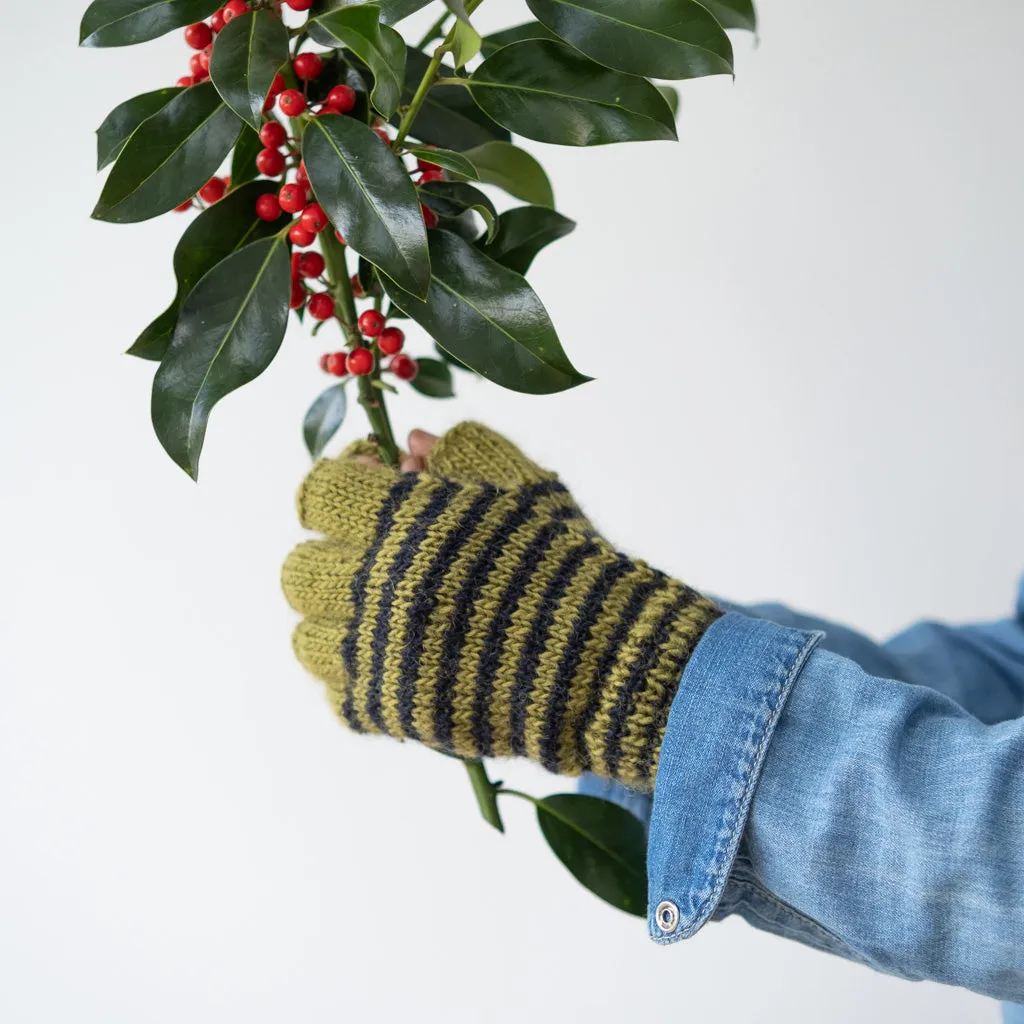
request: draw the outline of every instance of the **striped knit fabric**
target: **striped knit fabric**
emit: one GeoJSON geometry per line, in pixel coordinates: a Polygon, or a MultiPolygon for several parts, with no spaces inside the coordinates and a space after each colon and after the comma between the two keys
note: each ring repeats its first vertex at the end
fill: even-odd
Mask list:
{"type": "Polygon", "coordinates": [[[642,790],[651,790],[668,712],[685,663],[702,634],[718,614],[713,604],[685,585],[619,553],[594,533],[561,483],[531,463],[503,438],[469,423],[439,441],[426,473],[404,474],[344,458],[318,463],[299,492],[301,522],[328,537],[301,545],[287,560],[282,580],[290,603],[306,617],[296,630],[293,644],[302,663],[328,686],[337,712],[353,730],[413,739],[461,757],[526,756],[563,775],[589,770],[642,790]]]}

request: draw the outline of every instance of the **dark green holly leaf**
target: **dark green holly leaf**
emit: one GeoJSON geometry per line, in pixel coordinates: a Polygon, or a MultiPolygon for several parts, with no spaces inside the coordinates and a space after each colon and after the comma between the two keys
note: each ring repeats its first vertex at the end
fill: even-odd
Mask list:
{"type": "Polygon", "coordinates": [[[232,155],[231,170],[231,182],[233,188],[255,179],[260,175],[256,166],[256,156],[264,147],[257,132],[247,127],[242,132],[236,144],[232,155]]]}
{"type": "Polygon", "coordinates": [[[503,212],[498,219],[496,234],[492,241],[477,243],[480,250],[497,262],[520,274],[526,274],[534,258],[542,248],[574,231],[575,222],[549,208],[537,206],[517,207],[503,212]]]}
{"type": "Polygon", "coordinates": [[[753,32],[757,32],[757,19],[755,9],[752,0],[703,0],[703,4],[715,17],[724,28],[728,29],[732,28],[743,29],[753,32]]]}
{"type": "MultiPolygon", "coordinates": [[[[410,135],[421,141],[460,152],[495,139],[510,140],[509,133],[491,120],[461,87],[432,88],[411,127],[410,135]]],[[[409,103],[427,68],[429,57],[409,46],[407,53],[405,84],[402,97],[402,104],[409,103]]],[[[442,62],[439,73],[445,77],[454,76],[455,70],[450,64],[442,62]]]]}
{"type": "Polygon", "coordinates": [[[532,21],[482,37],[482,52],[484,57],[488,57],[497,50],[512,43],[530,39],[539,39],[558,40],[559,37],[544,25],[537,21],[532,21]]]}
{"type": "Polygon", "coordinates": [[[550,181],[538,161],[524,150],[508,142],[492,141],[468,151],[463,155],[474,163],[480,180],[499,187],[520,200],[538,205],[554,207],[554,196],[550,181]]]}
{"type": "Polygon", "coordinates": [[[405,291],[386,278],[382,282],[391,300],[425,328],[448,353],[486,378],[511,390],[533,394],[548,394],[562,391],[590,380],[573,367],[564,352],[544,305],[521,276],[494,262],[461,238],[445,230],[432,230],[430,248],[432,279],[425,301],[405,291]]]}
{"type": "MultiPolygon", "coordinates": [[[[434,0],[377,0],[380,8],[380,20],[383,25],[393,25],[428,5],[434,0]]],[[[310,17],[316,17],[324,13],[351,5],[351,0],[315,0],[314,6],[310,11],[310,17]]]]}
{"type": "Polygon", "coordinates": [[[471,180],[478,180],[479,176],[473,163],[464,155],[450,150],[427,147],[412,146],[408,148],[408,152],[415,157],[431,163],[471,180]]]}
{"type": "Polygon", "coordinates": [[[579,882],[602,899],[621,910],[639,917],[646,917],[647,901],[646,841],[643,827],[634,815],[618,805],[595,797],[573,794],[558,794],[537,801],[538,824],[551,849],[579,882]]]}
{"type": "Polygon", "coordinates": [[[94,47],[112,47],[130,45],[156,38],[170,31],[207,18],[222,5],[218,0],[94,0],[84,14],[80,28],[80,45],[94,47]]]}
{"type": "Polygon", "coordinates": [[[365,296],[374,298],[384,295],[380,284],[379,277],[373,264],[360,255],[357,265],[357,278],[365,296]]]}
{"type": "Polygon", "coordinates": [[[120,223],[143,221],[169,211],[190,198],[214,175],[238,138],[242,125],[235,114],[225,105],[212,85],[207,82],[183,90],[161,109],[140,125],[125,145],[111,171],[92,216],[99,220],[120,223]]]}
{"type": "Polygon", "coordinates": [[[380,8],[377,4],[361,3],[329,12],[309,21],[307,27],[311,38],[322,45],[333,47],[343,47],[353,52],[365,63],[372,73],[374,80],[370,98],[374,108],[387,118],[392,116],[399,104],[404,79],[406,48],[401,36],[388,26],[380,24],[380,8]]]}
{"type": "Polygon", "coordinates": [[[487,240],[493,239],[497,224],[497,211],[488,197],[478,189],[464,182],[440,181],[431,181],[419,189],[422,202],[443,218],[457,218],[467,211],[473,210],[480,214],[487,226],[487,240]]]}
{"type": "Polygon", "coordinates": [[[226,104],[241,118],[258,131],[262,123],[264,104],[273,79],[289,56],[289,34],[281,19],[269,10],[257,10],[235,18],[228,22],[218,36],[210,60],[210,78],[226,104]]]}
{"type": "Polygon", "coordinates": [[[490,118],[517,134],[543,142],[577,146],[676,138],[674,121],[666,103],[655,87],[644,79],[602,67],[562,42],[527,40],[504,47],[487,59],[469,78],[469,87],[475,101],[490,118]]]}
{"type": "Polygon", "coordinates": [[[451,366],[470,373],[475,372],[470,368],[458,360],[449,353],[445,352],[435,341],[434,344],[435,349],[441,359],[446,365],[451,366]]]}
{"type": "Polygon", "coordinates": [[[449,398],[454,397],[455,393],[451,370],[447,364],[440,360],[429,358],[417,358],[418,372],[411,384],[414,390],[428,397],[437,398],[449,398]]]}
{"type": "Polygon", "coordinates": [[[732,46],[723,29],[705,7],[693,0],[645,0],[641,3],[625,4],[618,0],[527,0],[532,13],[560,37],[600,64],[628,74],[669,79],[688,79],[717,74],[732,74],[732,46]]]}
{"type": "Polygon", "coordinates": [[[303,424],[303,436],[307,448],[314,459],[319,458],[326,446],[344,422],[347,410],[347,397],[344,383],[339,383],[328,388],[314,401],[306,414],[303,424]]]}
{"type": "Polygon", "coordinates": [[[275,222],[267,223],[255,215],[255,202],[260,195],[277,190],[277,183],[269,181],[259,181],[233,188],[225,197],[196,216],[180,239],[174,253],[173,264],[177,285],[177,293],[169,308],[146,328],[127,352],[143,359],[161,360],[166,352],[178,321],[179,310],[189,294],[204,275],[233,253],[253,242],[270,236],[281,230],[290,218],[285,214],[275,222]]]}
{"type": "Polygon", "coordinates": [[[673,117],[677,119],[680,102],[680,96],[677,89],[669,85],[658,84],[656,87],[668,105],[673,117]]]}
{"type": "Polygon", "coordinates": [[[368,126],[346,116],[328,115],[309,121],[303,137],[303,156],[310,182],[318,200],[351,247],[373,263],[407,290],[419,295],[425,295],[430,276],[430,265],[425,228],[417,192],[401,162],[368,126]]]}
{"type": "Polygon", "coordinates": [[[101,170],[116,159],[129,138],[142,123],[162,108],[183,90],[175,86],[143,94],[125,101],[113,109],[97,130],[98,170],[101,170]]]}
{"type": "Polygon", "coordinates": [[[172,342],[157,371],[152,394],[152,420],[158,439],[173,460],[195,479],[210,412],[219,399],[256,378],[268,367],[279,349],[286,330],[291,279],[287,244],[280,238],[268,238],[249,245],[228,257],[205,275],[184,303],[172,342]]]}

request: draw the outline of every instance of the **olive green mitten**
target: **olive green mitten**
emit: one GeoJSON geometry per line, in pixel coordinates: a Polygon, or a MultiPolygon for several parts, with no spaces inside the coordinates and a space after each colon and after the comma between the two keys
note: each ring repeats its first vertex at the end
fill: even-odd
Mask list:
{"type": "Polygon", "coordinates": [[[290,603],[306,617],[294,633],[295,652],[308,670],[327,684],[340,717],[354,730],[414,739],[461,757],[528,756],[556,773],[577,774],[587,769],[640,790],[651,790],[669,710],[685,663],[719,610],[694,590],[620,553],[594,533],[563,485],[498,435],[476,424],[464,424],[437,441],[422,474],[356,463],[350,455],[318,463],[303,484],[298,498],[301,522],[328,538],[302,545],[287,559],[282,580],[290,603]]]}

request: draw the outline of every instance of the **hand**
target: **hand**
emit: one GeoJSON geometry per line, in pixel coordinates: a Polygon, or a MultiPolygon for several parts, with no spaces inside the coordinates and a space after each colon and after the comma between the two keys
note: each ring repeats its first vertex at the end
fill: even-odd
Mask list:
{"type": "Polygon", "coordinates": [[[685,662],[718,610],[689,587],[617,552],[594,532],[556,476],[535,465],[499,434],[469,422],[439,438],[416,431],[399,472],[380,465],[366,444],[356,445],[339,459],[318,462],[299,492],[302,525],[321,531],[329,539],[304,543],[287,560],[282,581],[289,600],[305,618],[295,632],[294,647],[301,662],[327,685],[337,712],[353,730],[415,739],[461,757],[525,755],[560,773],[575,774],[588,769],[640,789],[651,789],[667,715],[685,662]]]}

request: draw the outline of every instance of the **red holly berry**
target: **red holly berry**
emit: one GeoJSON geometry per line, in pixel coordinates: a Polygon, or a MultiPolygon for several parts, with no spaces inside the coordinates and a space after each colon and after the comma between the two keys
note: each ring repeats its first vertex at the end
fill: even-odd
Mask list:
{"type": "Polygon", "coordinates": [[[302,308],[306,300],[306,292],[301,282],[297,280],[293,280],[291,290],[290,302],[289,303],[290,309],[295,310],[302,308]]]}
{"type": "Polygon", "coordinates": [[[300,80],[307,81],[317,78],[322,71],[323,67],[322,59],[317,54],[308,52],[297,55],[293,62],[293,69],[296,75],[300,80]]]}
{"type": "Polygon", "coordinates": [[[182,76],[175,82],[176,86],[184,88],[190,87],[194,84],[194,79],[190,76],[182,76]]]}
{"type": "Polygon", "coordinates": [[[347,245],[345,239],[340,231],[336,229],[335,232],[335,236],[338,242],[343,246],[347,245]]]}
{"type": "Polygon", "coordinates": [[[220,200],[227,190],[227,186],[224,180],[218,177],[213,177],[200,189],[198,195],[204,201],[211,204],[220,200]]]}
{"type": "Polygon", "coordinates": [[[340,378],[348,372],[346,353],[342,352],[337,352],[328,355],[323,358],[321,362],[322,367],[329,373],[340,378]]]}
{"type": "Polygon", "coordinates": [[[445,174],[439,169],[424,171],[419,180],[419,184],[422,185],[432,182],[445,180],[445,174]]]}
{"type": "Polygon", "coordinates": [[[189,211],[192,207],[192,199],[186,201],[180,205],[174,208],[174,212],[179,213],[183,213],[189,211]]]}
{"type": "Polygon", "coordinates": [[[284,0],[285,3],[291,8],[296,11],[306,11],[312,7],[314,0],[284,0]]]}
{"type": "Polygon", "coordinates": [[[301,216],[301,224],[306,230],[314,233],[318,233],[324,229],[328,223],[328,219],[326,214],[321,205],[317,203],[312,203],[306,207],[301,216]]]}
{"type": "Polygon", "coordinates": [[[430,162],[421,158],[417,159],[417,167],[420,171],[427,172],[441,169],[438,165],[430,162]]]}
{"type": "Polygon", "coordinates": [[[255,207],[255,211],[258,217],[267,222],[271,222],[277,220],[281,215],[281,207],[277,197],[271,193],[262,195],[256,200],[255,207]]]}
{"type": "Polygon", "coordinates": [[[184,37],[187,45],[196,50],[203,50],[213,42],[213,32],[209,26],[202,22],[200,22],[187,26],[184,33],[184,37]]]}
{"type": "Polygon", "coordinates": [[[418,365],[416,361],[407,355],[399,354],[394,357],[389,364],[389,368],[392,373],[400,379],[410,381],[414,379],[418,372],[418,365]]]}
{"type": "Polygon", "coordinates": [[[438,216],[433,210],[426,206],[421,204],[421,208],[425,224],[428,229],[436,227],[438,223],[438,216]]]}
{"type": "Polygon", "coordinates": [[[299,262],[299,272],[303,277],[312,278],[319,278],[324,271],[325,267],[325,261],[322,255],[317,252],[308,252],[301,255],[299,262]]]}
{"type": "Polygon", "coordinates": [[[294,89],[287,89],[282,92],[278,98],[278,104],[281,111],[288,117],[297,117],[305,111],[306,107],[306,101],[302,93],[294,89]]]}
{"type": "Polygon", "coordinates": [[[276,177],[282,174],[285,168],[285,158],[279,150],[268,148],[260,151],[257,155],[255,161],[258,172],[268,177],[276,177]]]}
{"type": "Polygon", "coordinates": [[[375,133],[385,144],[390,146],[391,140],[387,132],[383,128],[377,127],[373,129],[375,133]]]}
{"type": "Polygon", "coordinates": [[[303,185],[308,185],[309,180],[304,161],[301,161],[296,174],[296,181],[303,185]]]}
{"type": "Polygon", "coordinates": [[[339,113],[344,114],[348,113],[354,108],[357,96],[355,90],[347,85],[342,84],[334,87],[329,91],[326,101],[328,106],[332,108],[339,113]]]}
{"type": "Polygon", "coordinates": [[[190,59],[190,68],[195,84],[206,80],[209,76],[209,70],[203,66],[201,54],[195,54],[190,59]]]}
{"type": "Polygon", "coordinates": [[[268,91],[268,97],[272,99],[280,95],[285,89],[286,83],[282,74],[278,73],[275,76],[268,91]]]}
{"type": "Polygon", "coordinates": [[[370,374],[374,367],[374,357],[372,352],[368,349],[364,347],[357,347],[350,352],[347,357],[347,368],[352,374],[360,376],[370,374]]]}
{"type": "Polygon", "coordinates": [[[289,230],[289,238],[295,246],[303,247],[310,245],[314,241],[315,236],[303,228],[300,223],[295,222],[289,230]]]}
{"type": "Polygon", "coordinates": [[[378,346],[381,352],[386,355],[395,355],[400,352],[403,346],[405,338],[404,332],[399,328],[393,326],[383,329],[378,338],[378,346]]]}
{"type": "Polygon", "coordinates": [[[219,33],[223,28],[225,23],[222,9],[215,12],[210,18],[210,27],[215,34],[219,33]]]}
{"type": "Polygon", "coordinates": [[[264,146],[271,149],[277,149],[283,146],[287,140],[287,131],[281,123],[275,120],[271,120],[262,126],[260,133],[260,139],[264,146]]]}
{"type": "Polygon", "coordinates": [[[316,293],[309,298],[307,308],[311,318],[321,321],[329,320],[334,314],[335,306],[334,301],[330,296],[325,293],[316,293]]]}
{"type": "Polygon", "coordinates": [[[248,5],[242,0],[230,0],[221,11],[225,24],[248,11],[248,5]]]}
{"type": "Polygon", "coordinates": [[[199,64],[202,69],[208,73],[209,71],[210,61],[212,57],[212,46],[210,46],[201,51],[199,55],[199,64]]]}
{"type": "Polygon", "coordinates": [[[384,328],[386,323],[386,319],[379,311],[373,310],[367,310],[360,315],[358,319],[358,325],[360,330],[365,336],[373,338],[378,337],[384,328]]]}
{"type": "Polygon", "coordinates": [[[350,284],[354,297],[358,299],[366,296],[360,280],[358,274],[354,274],[350,279],[350,284]]]}
{"type": "MultiPolygon", "coordinates": [[[[301,185],[294,183],[289,183],[281,187],[278,197],[281,209],[288,213],[293,214],[299,213],[306,205],[306,199],[305,188],[301,185]]],[[[310,230],[304,226],[305,230],[310,230]]]]}

